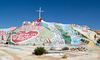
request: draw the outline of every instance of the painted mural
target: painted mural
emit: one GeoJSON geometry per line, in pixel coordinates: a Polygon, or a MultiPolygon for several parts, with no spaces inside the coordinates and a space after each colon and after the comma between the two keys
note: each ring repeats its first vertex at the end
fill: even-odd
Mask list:
{"type": "Polygon", "coordinates": [[[91,40],[92,40],[95,44],[97,40],[97,36],[96,38],[97,34],[93,31],[92,32],[88,26],[82,26],[74,24],[72,24],[72,28],[77,31],[84,35],[85,37],[91,40]]]}
{"type": "Polygon", "coordinates": [[[56,43],[54,40],[54,36],[52,31],[49,30],[43,26],[39,26],[35,25],[34,26],[30,25],[22,25],[22,26],[13,31],[11,37],[10,35],[10,40],[12,41],[9,41],[15,44],[24,45],[40,46],[42,45],[45,46],[46,45],[47,46],[52,44],[52,45],[56,43]]]}
{"type": "Polygon", "coordinates": [[[74,45],[76,44],[77,45],[83,44],[92,46],[96,45],[98,37],[97,37],[98,35],[87,26],[83,26],[74,24],[66,24],[56,23],[46,22],[41,19],[37,19],[39,20],[34,20],[32,23],[28,21],[24,21],[22,24],[22,25],[23,26],[10,28],[6,30],[1,29],[3,30],[0,30],[1,41],[2,39],[3,41],[5,37],[3,36],[6,36],[6,40],[10,42],[8,43],[11,44],[23,46],[54,46],[63,44],[74,45]]]}

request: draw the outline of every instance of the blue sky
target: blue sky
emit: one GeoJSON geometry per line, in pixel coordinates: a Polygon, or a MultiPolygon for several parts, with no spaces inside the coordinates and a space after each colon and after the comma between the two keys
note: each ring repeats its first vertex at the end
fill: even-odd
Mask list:
{"type": "Polygon", "coordinates": [[[44,21],[51,22],[56,22],[66,24],[71,24],[86,25],[90,27],[92,29],[100,29],[100,1],[98,0],[0,0],[0,29],[3,28],[16,27],[21,26],[22,22],[24,21],[28,21],[32,22],[36,19],[38,19],[38,12],[35,11],[39,9],[39,7],[42,7],[42,10],[44,10],[43,14],[42,12],[42,17],[44,21]]]}

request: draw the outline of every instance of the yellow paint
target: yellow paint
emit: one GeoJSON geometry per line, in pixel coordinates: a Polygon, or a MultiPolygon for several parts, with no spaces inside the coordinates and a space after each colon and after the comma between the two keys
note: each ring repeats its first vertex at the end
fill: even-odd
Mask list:
{"type": "Polygon", "coordinates": [[[50,29],[50,27],[46,27],[49,29],[50,29]]]}
{"type": "Polygon", "coordinates": [[[31,26],[34,26],[32,22],[31,26]]]}
{"type": "Polygon", "coordinates": [[[54,43],[56,42],[54,41],[53,41],[54,43]]]}
{"type": "Polygon", "coordinates": [[[89,39],[84,39],[90,42],[89,43],[88,45],[91,46],[95,46],[93,41],[92,41],[89,39]]]}
{"type": "Polygon", "coordinates": [[[54,30],[53,28],[52,30],[54,30]]]}
{"type": "Polygon", "coordinates": [[[85,39],[85,40],[90,41],[89,39],[85,39]]]}
{"type": "Polygon", "coordinates": [[[93,34],[90,36],[95,36],[93,34]]]}
{"type": "Polygon", "coordinates": [[[91,40],[88,45],[90,46],[94,46],[94,44],[91,40]]]}

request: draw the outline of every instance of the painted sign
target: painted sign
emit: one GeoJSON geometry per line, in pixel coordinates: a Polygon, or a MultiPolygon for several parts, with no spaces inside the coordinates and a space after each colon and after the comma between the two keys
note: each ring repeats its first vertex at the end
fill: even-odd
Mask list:
{"type": "Polygon", "coordinates": [[[16,34],[12,34],[12,42],[17,43],[29,40],[29,39],[38,35],[38,31],[30,31],[28,32],[22,31],[18,32],[16,34]]]}

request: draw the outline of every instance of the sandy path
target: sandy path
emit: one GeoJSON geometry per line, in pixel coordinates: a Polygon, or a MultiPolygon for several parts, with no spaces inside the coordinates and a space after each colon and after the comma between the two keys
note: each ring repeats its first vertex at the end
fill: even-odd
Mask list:
{"type": "MultiPolygon", "coordinates": [[[[21,58],[16,56],[16,54],[9,53],[8,51],[2,49],[3,52],[4,50],[4,52],[9,54],[10,55],[15,59],[13,60],[23,60],[21,58]]],[[[1,49],[0,48],[0,50],[1,50],[1,49]]]]}
{"type": "Polygon", "coordinates": [[[98,60],[100,60],[100,49],[98,52],[99,58],[98,56],[98,60]]]}

